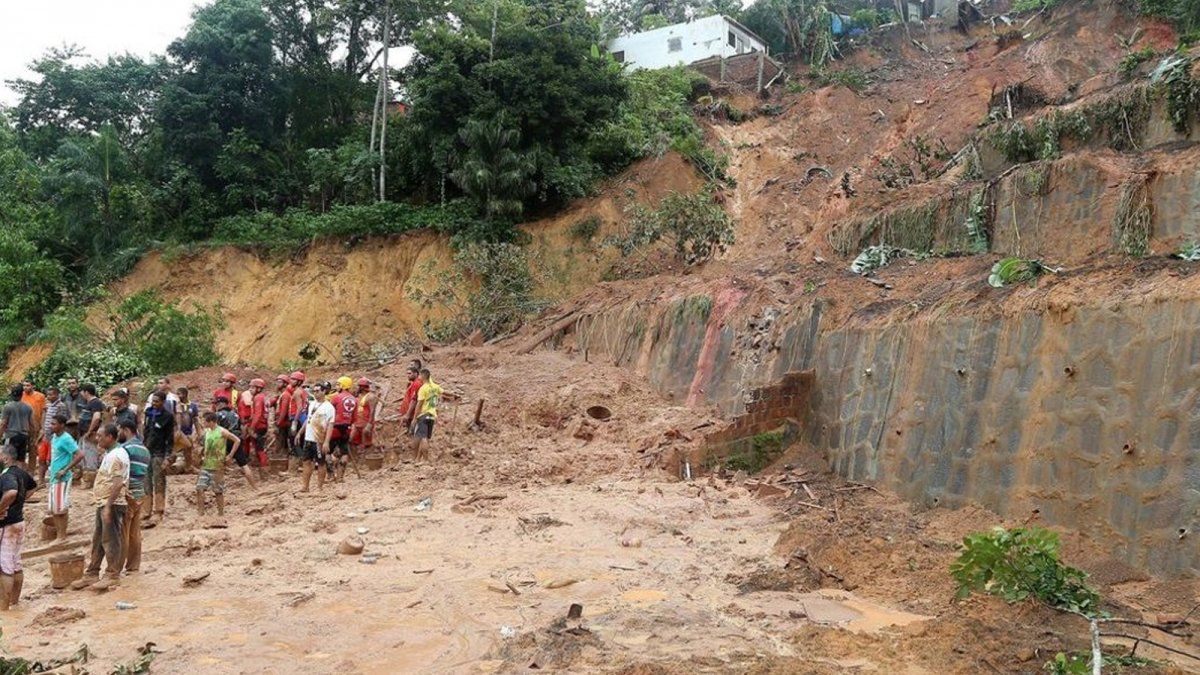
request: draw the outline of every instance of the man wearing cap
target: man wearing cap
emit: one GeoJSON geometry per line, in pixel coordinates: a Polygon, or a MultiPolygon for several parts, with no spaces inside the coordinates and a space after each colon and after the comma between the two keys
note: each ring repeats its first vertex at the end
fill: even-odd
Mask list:
{"type": "Polygon", "coordinates": [[[233,373],[225,373],[222,377],[218,388],[214,390],[212,397],[212,409],[215,413],[218,409],[217,402],[218,397],[224,397],[228,403],[233,404],[237,402],[239,393],[236,388],[237,378],[233,373]]]}
{"type": "Polygon", "coordinates": [[[335,481],[340,482],[344,481],[344,471],[349,458],[350,450],[350,430],[353,425],[358,405],[356,396],[351,390],[354,386],[354,382],[349,376],[344,376],[338,379],[339,392],[332,397],[332,402],[335,412],[333,424],[333,430],[330,440],[330,445],[335,463],[335,481]]]}
{"type": "Polygon", "coordinates": [[[374,422],[379,412],[379,404],[378,397],[372,390],[372,384],[370,380],[364,377],[359,379],[357,383],[357,393],[358,407],[354,419],[354,425],[351,436],[351,444],[355,449],[369,450],[373,445],[374,422]]]}
{"type": "Polygon", "coordinates": [[[144,427],[142,435],[145,447],[149,450],[151,461],[149,472],[150,500],[152,511],[150,526],[157,524],[165,516],[166,496],[166,467],[170,464],[175,444],[175,416],[168,411],[165,406],[166,396],[156,390],[150,397],[150,403],[144,416],[144,427]]]}
{"type": "Polygon", "coordinates": [[[304,426],[303,460],[304,459],[302,492],[308,492],[310,481],[314,468],[318,469],[318,489],[322,490],[329,467],[327,460],[329,456],[331,434],[335,410],[333,404],[325,398],[332,387],[328,382],[322,382],[315,387],[313,392],[315,405],[304,426]]]}
{"type": "Polygon", "coordinates": [[[259,466],[260,479],[266,481],[270,464],[266,444],[267,432],[269,427],[267,397],[264,391],[266,382],[262,379],[256,378],[250,381],[250,391],[252,395],[250,414],[245,427],[246,438],[253,444],[249,449],[249,453],[259,466]]]}

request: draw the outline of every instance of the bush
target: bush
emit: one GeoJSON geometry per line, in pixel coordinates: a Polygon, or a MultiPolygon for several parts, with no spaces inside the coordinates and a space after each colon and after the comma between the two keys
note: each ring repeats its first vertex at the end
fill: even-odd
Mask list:
{"type": "Polygon", "coordinates": [[[440,307],[461,309],[453,320],[441,324],[425,326],[426,336],[437,342],[446,342],[465,337],[477,330],[489,339],[515,330],[528,316],[544,310],[548,303],[534,298],[535,280],[530,271],[530,264],[521,247],[513,243],[475,242],[462,245],[455,254],[455,270],[436,273],[431,266],[422,271],[435,276],[433,280],[410,291],[410,298],[426,308],[440,307]]]}
{"type": "Polygon", "coordinates": [[[168,373],[185,371],[217,363],[220,359],[215,344],[217,331],[224,325],[217,309],[194,304],[190,312],[181,309],[177,303],[163,301],[154,289],[150,289],[133,295],[123,301],[109,317],[112,327],[112,342],[122,350],[134,354],[144,362],[152,373],[168,373]]]}
{"type": "Polygon", "coordinates": [[[656,209],[649,209],[636,203],[628,209],[629,229],[623,236],[610,240],[625,256],[638,248],[656,243],[664,237],[670,237],[677,257],[683,264],[692,265],[706,261],[716,254],[724,252],[734,241],[734,223],[708,189],[691,195],[673,193],[662,200],[656,209]]]}
{"type": "Polygon", "coordinates": [[[118,345],[108,344],[93,348],[82,346],[57,346],[47,359],[27,374],[27,378],[42,388],[52,385],[60,386],[69,378],[77,378],[80,382],[93,384],[99,389],[107,388],[117,383],[151,372],[151,368],[140,356],[118,345]]]}
{"type": "Polygon", "coordinates": [[[293,246],[305,243],[319,237],[345,237],[395,234],[425,228],[451,233],[467,230],[474,219],[469,206],[460,202],[451,202],[445,205],[421,206],[391,202],[383,202],[369,205],[338,205],[323,213],[317,213],[301,208],[291,209],[281,214],[262,212],[225,218],[216,223],[213,238],[215,242],[223,244],[285,246],[293,246]]]}
{"type": "Polygon", "coordinates": [[[698,72],[682,67],[638,71],[627,73],[628,97],[619,106],[616,118],[606,123],[593,133],[588,144],[588,155],[607,172],[615,172],[644,157],[660,156],[683,139],[692,138],[702,140],[702,134],[692,115],[690,104],[698,98],[707,82],[698,72]]]}
{"type": "Polygon", "coordinates": [[[957,595],[960,599],[979,591],[999,596],[1012,604],[1032,597],[1058,609],[1093,617],[1098,613],[1100,599],[1096,591],[1086,584],[1087,575],[1080,570],[1064,565],[1059,558],[1060,541],[1056,533],[1039,527],[1007,529],[998,526],[990,532],[970,534],[963,541],[959,558],[950,566],[951,575],[958,584],[957,595]]]}

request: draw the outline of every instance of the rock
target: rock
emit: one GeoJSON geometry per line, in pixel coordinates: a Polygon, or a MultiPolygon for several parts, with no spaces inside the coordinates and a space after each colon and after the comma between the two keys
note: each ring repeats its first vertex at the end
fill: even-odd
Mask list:
{"type": "Polygon", "coordinates": [[[36,616],[31,623],[32,626],[41,626],[45,627],[64,624],[79,620],[86,617],[86,612],[82,609],[57,606],[52,606],[47,609],[36,616]]]}
{"type": "Polygon", "coordinates": [[[640,548],[642,544],[642,540],[640,538],[632,537],[623,537],[618,541],[622,547],[629,548],[640,548]]]}
{"type": "Polygon", "coordinates": [[[191,587],[198,586],[210,576],[210,572],[204,572],[196,573],[188,575],[183,578],[183,585],[186,587],[191,587]]]}
{"type": "Polygon", "coordinates": [[[595,428],[593,424],[586,420],[581,420],[572,434],[574,438],[589,442],[593,440],[595,436],[595,428]]]}
{"type": "Polygon", "coordinates": [[[790,490],[781,486],[764,483],[760,483],[752,489],[755,495],[760,498],[769,498],[773,497],[786,496],[791,494],[790,490]]]}
{"type": "Polygon", "coordinates": [[[733,475],[732,482],[736,485],[744,485],[748,478],[748,473],[744,470],[739,470],[733,475]]]}
{"type": "Polygon", "coordinates": [[[1025,647],[1017,650],[1015,654],[1016,659],[1021,662],[1028,662],[1032,660],[1036,657],[1036,652],[1031,648],[1025,647]]]}
{"type": "Polygon", "coordinates": [[[337,553],[345,555],[357,555],[361,554],[366,545],[361,538],[356,536],[350,536],[343,540],[338,546],[337,553]]]}
{"type": "Polygon", "coordinates": [[[334,495],[335,498],[339,500],[345,500],[348,496],[347,492],[343,490],[338,490],[334,495]]]}
{"type": "Polygon", "coordinates": [[[456,504],[451,507],[451,511],[454,513],[465,514],[471,514],[476,513],[478,509],[474,506],[470,505],[456,504]]]}

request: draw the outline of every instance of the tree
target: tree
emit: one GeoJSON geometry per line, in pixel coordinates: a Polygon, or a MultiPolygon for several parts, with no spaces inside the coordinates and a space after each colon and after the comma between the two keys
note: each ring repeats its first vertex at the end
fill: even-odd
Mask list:
{"type": "Polygon", "coordinates": [[[75,62],[86,59],[84,52],[75,46],[52,49],[29,66],[38,75],[37,79],[18,79],[9,83],[20,99],[11,113],[24,147],[39,159],[48,158],[69,136],[97,132],[106,127],[111,128],[124,145],[131,146],[143,138],[151,128],[154,108],[165,73],[165,65],[161,59],[144,60],[132,55],[111,56],[103,63],[89,61],[77,66],[75,62]]]}
{"type": "Polygon", "coordinates": [[[164,85],[158,123],[169,132],[162,137],[168,155],[186,166],[192,167],[203,184],[214,191],[226,187],[216,170],[217,158],[237,128],[261,147],[271,148],[279,137],[279,131],[285,121],[278,113],[279,90],[272,50],[273,37],[268,16],[257,0],[217,0],[212,4],[198,9],[193,15],[193,23],[185,36],[172,43],[168,49],[174,70],[164,85]]]}
{"type": "Polygon", "coordinates": [[[523,210],[523,200],[537,189],[530,177],[535,168],[531,160],[516,150],[520,140],[520,132],[506,127],[502,119],[487,120],[471,120],[459,135],[466,150],[458,166],[450,175],[455,184],[476,204],[481,214],[490,222],[519,216],[523,210]]]}

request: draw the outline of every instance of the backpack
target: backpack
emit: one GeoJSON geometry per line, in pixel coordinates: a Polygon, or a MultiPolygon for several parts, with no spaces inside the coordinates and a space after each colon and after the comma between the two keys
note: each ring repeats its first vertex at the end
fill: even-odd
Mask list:
{"type": "Polygon", "coordinates": [[[235,435],[240,435],[241,429],[240,419],[236,412],[232,410],[225,409],[217,412],[218,424],[235,435]]]}

